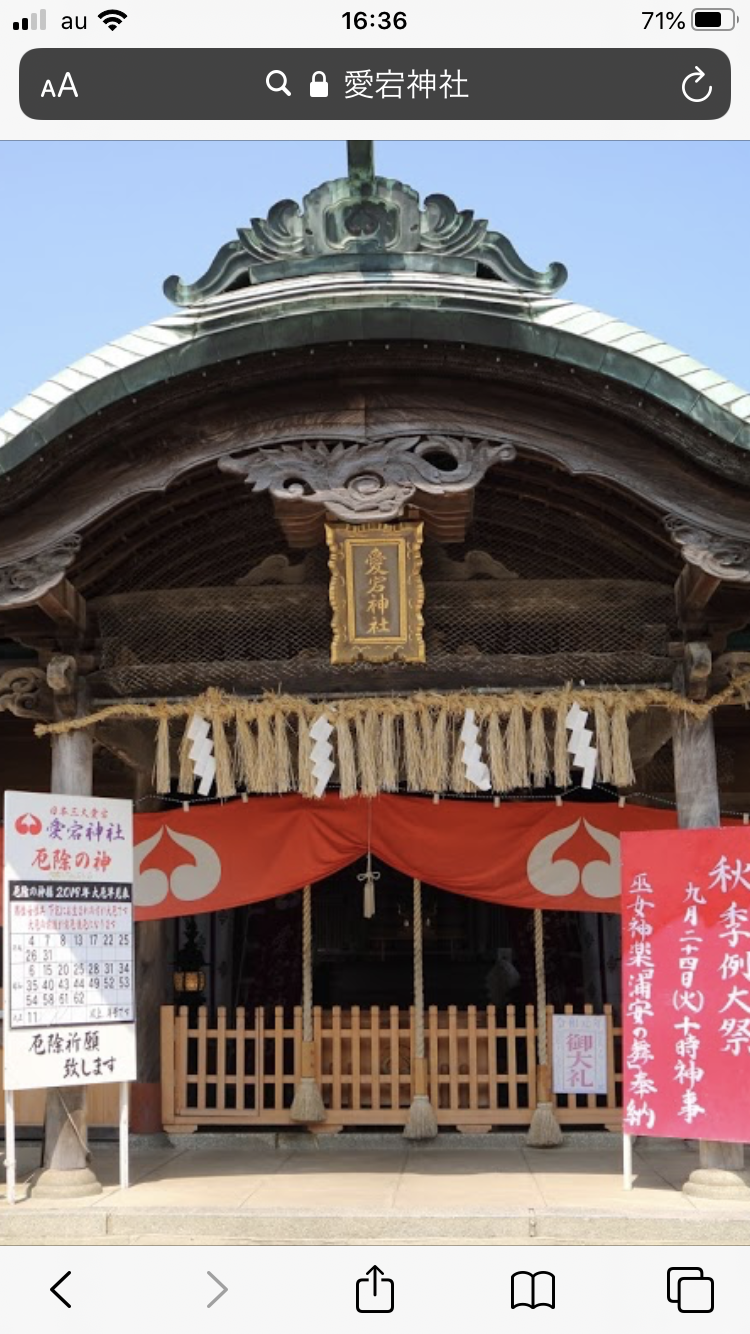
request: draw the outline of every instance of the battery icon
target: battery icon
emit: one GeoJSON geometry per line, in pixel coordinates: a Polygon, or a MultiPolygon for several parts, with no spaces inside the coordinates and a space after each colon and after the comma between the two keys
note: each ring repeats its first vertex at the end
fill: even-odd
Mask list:
{"type": "Polygon", "coordinates": [[[692,29],[701,30],[724,31],[734,29],[736,20],[735,10],[727,8],[718,9],[696,9],[692,11],[692,29]]]}

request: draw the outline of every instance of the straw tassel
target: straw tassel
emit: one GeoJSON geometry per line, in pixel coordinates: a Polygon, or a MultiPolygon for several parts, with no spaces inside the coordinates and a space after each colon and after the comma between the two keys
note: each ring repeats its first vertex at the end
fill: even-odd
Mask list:
{"type": "Polygon", "coordinates": [[[377,715],[371,707],[356,717],[357,742],[359,758],[360,788],[362,795],[370,797],[376,796],[379,790],[378,759],[378,736],[377,715]]]}
{"type": "Polygon", "coordinates": [[[448,786],[449,772],[448,715],[441,708],[432,722],[431,729],[430,772],[432,781],[431,790],[439,794],[445,792],[448,786]]]}
{"type": "Polygon", "coordinates": [[[421,881],[414,879],[413,884],[413,940],[414,962],[414,1009],[415,1031],[413,1085],[413,1097],[403,1134],[405,1138],[412,1140],[423,1140],[435,1138],[438,1133],[436,1116],[428,1095],[428,1064],[425,1054],[422,902],[421,901],[421,881]]]}
{"type": "Polygon", "coordinates": [[[235,797],[236,793],[230,750],[223,719],[218,708],[213,711],[211,718],[216,768],[215,782],[216,786],[216,793],[219,798],[235,797]]]}
{"type": "Polygon", "coordinates": [[[287,721],[285,716],[279,709],[274,716],[274,729],[276,764],[276,792],[285,793],[291,790],[294,786],[291,760],[287,731],[287,721]]]}
{"type": "Polygon", "coordinates": [[[336,724],[336,736],[340,792],[340,798],[347,798],[355,795],[357,791],[357,769],[354,745],[348,719],[344,717],[339,717],[336,724]]]}
{"type": "Polygon", "coordinates": [[[238,782],[244,786],[248,792],[255,792],[257,788],[257,744],[251,728],[251,723],[247,717],[238,712],[235,727],[235,771],[238,782]]]}
{"type": "Polygon", "coordinates": [[[179,758],[178,791],[182,793],[193,793],[194,787],[194,772],[193,763],[189,756],[192,743],[189,736],[189,730],[195,715],[190,713],[180,745],[179,758]]]}
{"type": "Polygon", "coordinates": [[[533,777],[534,788],[544,787],[548,774],[547,744],[544,712],[543,708],[538,706],[533,709],[531,716],[530,737],[530,765],[533,777]]]}
{"type": "Polygon", "coordinates": [[[381,790],[392,792],[398,790],[399,782],[399,763],[396,728],[396,718],[391,710],[387,710],[382,713],[380,720],[381,772],[381,790]]]}
{"type": "Polygon", "coordinates": [[[276,768],[275,757],[275,740],[273,736],[270,716],[267,708],[263,707],[259,711],[257,717],[257,753],[256,774],[257,792],[265,795],[276,792],[275,783],[276,768]]]}
{"type": "Polygon", "coordinates": [[[159,718],[157,730],[156,748],[154,772],[155,789],[157,793],[162,793],[166,794],[170,792],[171,784],[170,742],[169,729],[169,716],[164,712],[159,718]]]}
{"type": "Polygon", "coordinates": [[[303,888],[302,899],[302,1042],[300,1080],[296,1086],[290,1116],[293,1121],[316,1124],[325,1120],[325,1109],[320,1089],[315,1078],[315,1054],[313,1020],[313,955],[311,885],[303,888]]]}
{"type": "Polygon", "coordinates": [[[424,791],[423,768],[423,747],[416,716],[413,710],[409,710],[404,714],[403,723],[404,747],[404,757],[407,786],[410,791],[424,791]]]}
{"type": "Polygon", "coordinates": [[[525,788],[529,786],[529,778],[527,758],[527,744],[523,705],[517,700],[512,706],[506,734],[507,756],[510,786],[512,789],[525,788]]]}
{"type": "Polygon", "coordinates": [[[312,768],[312,740],[310,736],[310,722],[301,711],[297,716],[298,754],[298,784],[300,793],[304,796],[312,798],[314,794],[315,784],[312,768]]]}
{"type": "Polygon", "coordinates": [[[463,761],[463,744],[460,738],[460,733],[462,725],[462,717],[454,725],[452,729],[453,759],[452,758],[450,785],[453,792],[466,793],[475,791],[466,774],[466,767],[463,761]]]}
{"type": "Polygon", "coordinates": [[[435,792],[433,757],[433,727],[429,709],[421,706],[416,712],[416,725],[420,738],[422,765],[421,781],[423,790],[435,792]]]}
{"type": "Polygon", "coordinates": [[[565,789],[569,786],[570,780],[569,753],[567,747],[567,735],[566,720],[570,705],[568,697],[563,695],[558,705],[555,726],[554,749],[554,779],[556,787],[565,789]]]}
{"type": "Polygon", "coordinates": [[[599,776],[602,782],[608,783],[612,781],[612,748],[609,717],[606,706],[603,701],[597,700],[594,705],[595,731],[594,743],[597,749],[599,776]]]}
{"type": "Polygon", "coordinates": [[[533,1112],[526,1143],[532,1147],[556,1147],[563,1142],[562,1132],[555,1116],[552,1099],[550,1069],[548,1056],[543,912],[535,908],[534,913],[534,943],[537,1003],[536,1011],[537,1033],[536,1107],[533,1112]]]}
{"type": "Polygon", "coordinates": [[[500,719],[497,713],[491,712],[487,727],[487,753],[493,788],[496,792],[507,792],[509,788],[509,783],[504,741],[501,728],[500,719]]]}
{"type": "Polygon", "coordinates": [[[634,784],[635,778],[630,751],[627,709],[627,704],[625,700],[617,703],[614,710],[612,722],[612,777],[614,784],[618,787],[626,787],[634,784]]]}

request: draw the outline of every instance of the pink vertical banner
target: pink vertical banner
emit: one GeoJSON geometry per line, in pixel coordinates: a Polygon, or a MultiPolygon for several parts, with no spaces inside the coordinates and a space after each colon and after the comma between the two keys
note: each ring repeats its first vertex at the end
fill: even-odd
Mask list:
{"type": "Polygon", "coordinates": [[[623,1028],[623,1133],[742,1142],[750,1140],[750,828],[731,828],[622,834],[623,1028]]]}

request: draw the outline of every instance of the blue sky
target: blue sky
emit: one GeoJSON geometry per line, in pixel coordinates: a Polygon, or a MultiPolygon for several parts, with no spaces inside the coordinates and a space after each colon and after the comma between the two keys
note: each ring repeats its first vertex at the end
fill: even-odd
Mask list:
{"type": "MultiPolygon", "coordinates": [[[[557,258],[571,273],[563,295],[617,316],[662,337],[746,387],[750,387],[748,220],[750,213],[750,143],[573,143],[377,142],[376,169],[414,185],[420,192],[443,191],[506,234],[526,261],[538,268],[557,258]]],[[[325,179],[346,173],[343,142],[291,142],[285,143],[5,143],[0,146],[0,178],[6,185],[0,225],[4,333],[0,377],[0,412],[50,375],[109,340],[171,310],[161,292],[163,278],[174,272],[191,281],[203,272],[215,253],[251,215],[262,217],[279,197],[298,198],[325,179]]]]}

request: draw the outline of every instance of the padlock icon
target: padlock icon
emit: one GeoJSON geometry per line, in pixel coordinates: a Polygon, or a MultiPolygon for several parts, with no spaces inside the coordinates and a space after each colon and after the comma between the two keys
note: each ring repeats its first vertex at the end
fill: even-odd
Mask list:
{"type": "Polygon", "coordinates": [[[310,85],[310,97],[328,97],[328,85],[325,73],[322,71],[314,71],[310,85]]]}

